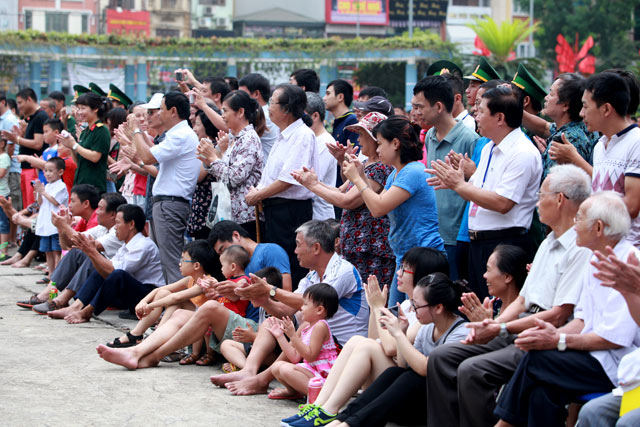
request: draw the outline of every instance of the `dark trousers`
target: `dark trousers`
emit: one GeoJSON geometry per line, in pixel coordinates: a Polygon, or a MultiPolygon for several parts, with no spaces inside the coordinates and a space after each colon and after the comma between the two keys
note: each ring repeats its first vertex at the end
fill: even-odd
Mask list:
{"type": "Polygon", "coordinates": [[[337,419],[347,423],[350,427],[367,426],[365,427],[385,426],[387,422],[393,422],[402,425],[426,425],[426,410],[424,409],[426,396],[426,378],[409,369],[398,367],[391,367],[386,370],[358,397],[351,403],[338,415],[337,419]]]}
{"type": "Polygon", "coordinates": [[[312,199],[304,200],[296,200],[280,198],[270,198],[263,200],[263,207],[265,219],[265,241],[268,243],[274,243],[280,245],[285,251],[289,258],[292,277],[293,289],[296,289],[300,280],[307,274],[308,270],[300,267],[294,251],[296,246],[295,240],[296,236],[296,229],[304,223],[312,219],[313,214],[312,203],[312,199]]]}
{"type": "Polygon", "coordinates": [[[140,282],[127,272],[123,270],[114,270],[111,274],[104,278],[95,272],[90,275],[83,285],[76,297],[85,305],[91,305],[94,309],[94,314],[98,315],[108,307],[133,310],[139,301],[156,287],[151,284],[144,284],[140,282]]]}
{"type": "Polygon", "coordinates": [[[497,393],[501,386],[509,381],[523,355],[523,351],[516,349],[512,343],[515,336],[506,339],[498,337],[483,345],[467,345],[460,343],[453,343],[437,347],[430,353],[427,368],[427,403],[428,425],[440,426],[453,425],[464,427],[482,427],[494,425],[497,421],[493,413],[497,393]]]}
{"type": "Polygon", "coordinates": [[[592,393],[607,393],[614,387],[599,362],[586,351],[569,350],[565,352],[555,350],[531,351],[524,356],[511,380],[501,394],[494,414],[512,425],[527,425],[531,427],[541,426],[545,427],[564,426],[567,415],[565,405],[582,395],[592,393]]]}
{"type": "Polygon", "coordinates": [[[24,233],[22,242],[18,250],[18,251],[22,256],[23,258],[27,255],[29,251],[34,250],[39,251],[39,237],[29,230],[26,230],[24,233]]]}
{"type": "Polygon", "coordinates": [[[528,263],[532,261],[535,253],[530,237],[527,234],[497,239],[479,240],[471,240],[469,250],[469,286],[476,294],[482,302],[485,297],[489,296],[485,280],[483,276],[486,271],[486,264],[493,250],[500,244],[506,244],[520,247],[526,251],[529,257],[528,263]]]}
{"type": "Polygon", "coordinates": [[[61,290],[67,289],[77,292],[91,273],[95,272],[93,265],[89,258],[80,249],[72,249],[62,258],[51,275],[51,281],[56,283],[57,288],[61,290]]]}
{"type": "Polygon", "coordinates": [[[461,241],[457,241],[456,248],[456,257],[458,272],[458,278],[463,279],[469,281],[469,242],[461,241]]]}

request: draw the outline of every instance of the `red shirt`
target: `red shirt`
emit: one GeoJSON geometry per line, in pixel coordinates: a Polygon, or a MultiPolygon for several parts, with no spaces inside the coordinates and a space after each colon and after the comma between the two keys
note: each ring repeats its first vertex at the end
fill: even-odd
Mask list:
{"type": "Polygon", "coordinates": [[[148,176],[135,173],[134,182],[133,194],[136,195],[141,196],[145,196],[146,194],[146,188],[148,176]]]}
{"type": "MultiPolygon", "coordinates": [[[[243,317],[247,316],[246,315],[246,311],[249,301],[245,300],[232,301],[225,297],[221,297],[216,300],[222,304],[228,309],[243,317]]],[[[245,275],[227,279],[230,281],[236,283],[243,279],[250,283],[250,278],[245,275]]]]}
{"type": "Polygon", "coordinates": [[[62,158],[65,162],[65,169],[62,177],[63,181],[67,187],[68,193],[71,194],[71,189],[73,186],[76,168],[77,168],[76,164],[71,157],[62,158]]]}
{"type": "Polygon", "coordinates": [[[83,232],[87,230],[97,226],[98,225],[97,216],[97,210],[94,210],[88,222],[83,219],[85,218],[81,218],[74,228],[75,231],[79,232],[83,232]]]}

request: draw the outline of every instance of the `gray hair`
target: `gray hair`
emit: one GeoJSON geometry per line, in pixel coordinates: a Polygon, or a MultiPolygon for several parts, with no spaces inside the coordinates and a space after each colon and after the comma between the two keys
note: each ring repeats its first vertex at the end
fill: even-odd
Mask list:
{"type": "Polygon", "coordinates": [[[552,192],[556,192],[564,194],[566,198],[578,206],[591,195],[591,178],[584,170],[574,165],[569,164],[553,166],[549,171],[548,177],[549,189],[552,192]]]}
{"type": "Polygon", "coordinates": [[[319,115],[321,121],[324,121],[326,116],[325,107],[324,101],[320,95],[314,92],[306,92],[307,100],[307,105],[305,111],[310,116],[317,112],[319,115]]]}
{"type": "Polygon", "coordinates": [[[306,243],[310,246],[318,242],[325,253],[330,253],[334,252],[334,232],[331,227],[327,222],[319,220],[309,220],[296,229],[296,233],[301,233],[306,243]]]}
{"type": "Polygon", "coordinates": [[[599,220],[604,223],[604,235],[607,237],[620,240],[626,236],[631,227],[631,220],[628,209],[621,196],[612,191],[604,191],[592,195],[589,199],[591,203],[585,214],[585,219],[592,224],[599,220]]]}

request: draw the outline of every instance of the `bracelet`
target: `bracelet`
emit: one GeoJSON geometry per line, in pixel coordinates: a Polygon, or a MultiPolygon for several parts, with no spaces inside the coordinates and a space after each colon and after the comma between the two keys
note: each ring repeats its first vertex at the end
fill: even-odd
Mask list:
{"type": "Polygon", "coordinates": [[[367,189],[371,187],[367,184],[365,187],[360,190],[360,194],[364,194],[362,193],[367,189]]]}

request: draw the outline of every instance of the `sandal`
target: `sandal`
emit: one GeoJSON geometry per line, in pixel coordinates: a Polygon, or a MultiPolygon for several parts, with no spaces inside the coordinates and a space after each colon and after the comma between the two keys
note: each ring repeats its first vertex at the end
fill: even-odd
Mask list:
{"type": "Polygon", "coordinates": [[[228,363],[224,363],[221,368],[222,371],[228,374],[234,372],[239,371],[239,367],[238,369],[236,366],[231,363],[227,362],[228,363]]]}
{"type": "Polygon", "coordinates": [[[195,354],[192,353],[182,358],[179,363],[181,365],[190,365],[196,363],[197,359],[198,361],[198,356],[195,354]]]}
{"type": "Polygon", "coordinates": [[[33,294],[29,299],[30,300],[23,301],[19,301],[16,303],[19,307],[32,309],[31,308],[35,305],[40,304],[47,301],[47,300],[42,301],[38,299],[37,294],[33,294]]]}
{"type": "Polygon", "coordinates": [[[46,276],[41,279],[36,281],[35,283],[38,284],[49,284],[50,280],[50,279],[46,276]]]}
{"type": "Polygon", "coordinates": [[[134,335],[129,332],[125,333],[129,341],[122,343],[119,338],[119,337],[114,339],[112,343],[107,343],[106,346],[113,348],[125,348],[132,347],[139,344],[143,340],[144,336],[142,335],[138,336],[134,335]]]}
{"type": "Polygon", "coordinates": [[[216,358],[215,354],[206,353],[196,361],[196,365],[201,366],[209,366],[214,364],[216,359],[216,358]]]}

